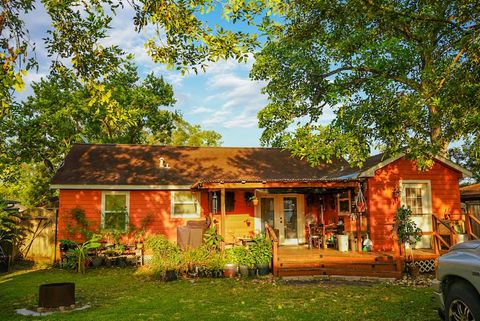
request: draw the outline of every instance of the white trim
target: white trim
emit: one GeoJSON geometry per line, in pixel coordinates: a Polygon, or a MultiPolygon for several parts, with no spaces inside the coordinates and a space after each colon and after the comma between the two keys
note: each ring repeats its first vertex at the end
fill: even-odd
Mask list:
{"type": "Polygon", "coordinates": [[[464,168],[453,162],[448,159],[441,156],[436,156],[435,158],[441,162],[445,163],[446,165],[451,167],[461,172],[463,177],[463,178],[472,177],[473,175],[474,174],[470,171],[464,168]]]}
{"type": "MultiPolygon", "coordinates": [[[[397,156],[389,158],[381,162],[376,165],[369,168],[359,173],[358,177],[375,177],[375,171],[401,158],[406,154],[402,153],[397,156]]],[[[441,162],[450,167],[462,173],[463,178],[468,177],[472,177],[473,173],[455,163],[441,156],[432,157],[440,162],[441,162]]]]}
{"type": "Polygon", "coordinates": [[[52,189],[59,189],[82,190],[190,190],[192,185],[116,185],[82,184],[53,184],[49,186],[52,189]]]}
{"type": "MultiPolygon", "coordinates": [[[[201,216],[201,194],[198,192],[191,192],[193,198],[193,202],[196,206],[196,213],[190,214],[191,213],[185,214],[174,214],[174,204],[175,206],[174,197],[175,191],[171,191],[170,194],[170,201],[171,205],[170,216],[172,218],[200,218],[201,216]]],[[[188,203],[184,203],[187,204],[191,204],[189,201],[188,203]]],[[[180,192],[187,192],[184,190],[180,192]]]]}
{"type": "MultiPolygon", "coordinates": [[[[426,191],[422,198],[423,203],[423,208],[425,212],[421,215],[413,215],[411,217],[422,230],[424,232],[433,232],[431,214],[432,216],[432,201],[431,180],[400,180],[401,196],[400,202],[401,206],[406,206],[406,187],[423,188],[421,189],[426,191]],[[425,225],[425,218],[427,223],[425,225]]],[[[432,235],[423,235],[420,240],[420,241],[415,244],[415,248],[432,248],[432,235]]]]}
{"type": "Polygon", "coordinates": [[[127,191],[102,191],[101,204],[101,225],[102,229],[105,229],[105,196],[108,195],[126,195],[126,213],[125,227],[124,231],[128,231],[130,214],[130,193],[127,191]]]}

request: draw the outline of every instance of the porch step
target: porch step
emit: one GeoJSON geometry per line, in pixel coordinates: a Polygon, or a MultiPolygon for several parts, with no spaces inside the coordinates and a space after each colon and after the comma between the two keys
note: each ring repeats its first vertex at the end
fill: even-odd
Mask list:
{"type": "Polygon", "coordinates": [[[402,271],[384,271],[362,270],[357,270],[357,271],[346,269],[342,269],[334,268],[336,269],[318,268],[289,269],[280,268],[277,275],[281,277],[286,276],[313,276],[317,275],[336,276],[334,275],[343,276],[356,276],[369,277],[388,278],[392,278],[399,279],[402,275],[402,271]]]}
{"type": "Polygon", "coordinates": [[[356,276],[366,276],[392,278],[400,278],[402,273],[397,266],[397,262],[392,260],[376,261],[371,258],[367,261],[356,258],[354,263],[351,258],[349,263],[337,257],[315,262],[309,261],[302,261],[292,260],[289,256],[288,261],[279,259],[278,264],[278,270],[279,276],[321,275],[333,275],[356,276]]]}

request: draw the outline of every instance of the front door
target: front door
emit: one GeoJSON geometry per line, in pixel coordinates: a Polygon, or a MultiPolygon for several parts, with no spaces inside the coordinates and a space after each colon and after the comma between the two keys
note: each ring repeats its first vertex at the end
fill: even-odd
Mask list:
{"type": "MultiPolygon", "coordinates": [[[[432,219],[431,194],[430,181],[402,181],[402,204],[412,211],[412,219],[423,232],[432,232],[432,219]]],[[[432,236],[430,235],[423,235],[421,239],[416,243],[415,248],[431,248],[432,236]]]]}
{"type": "Polygon", "coordinates": [[[303,195],[292,194],[278,195],[269,194],[261,197],[260,200],[260,211],[262,231],[264,228],[264,222],[268,223],[278,232],[279,242],[283,245],[292,245],[302,243],[304,242],[304,230],[303,195]]]}

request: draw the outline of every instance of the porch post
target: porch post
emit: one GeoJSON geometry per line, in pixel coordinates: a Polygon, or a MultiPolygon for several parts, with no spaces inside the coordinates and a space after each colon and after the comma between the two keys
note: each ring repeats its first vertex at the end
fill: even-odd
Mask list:
{"type": "Polygon", "coordinates": [[[225,224],[226,220],[226,215],[225,196],[225,188],[222,188],[221,191],[221,235],[224,239],[225,241],[226,233],[226,228],[225,224]]]}

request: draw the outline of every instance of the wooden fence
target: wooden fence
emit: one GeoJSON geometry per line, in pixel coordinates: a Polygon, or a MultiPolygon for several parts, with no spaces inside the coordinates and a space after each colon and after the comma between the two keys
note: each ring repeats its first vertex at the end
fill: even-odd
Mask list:
{"type": "Polygon", "coordinates": [[[44,262],[53,263],[55,256],[55,218],[56,220],[55,210],[44,209],[42,208],[34,208],[23,211],[21,217],[22,217],[21,228],[22,234],[14,248],[14,256],[20,254],[24,259],[36,262],[44,262]]]}

